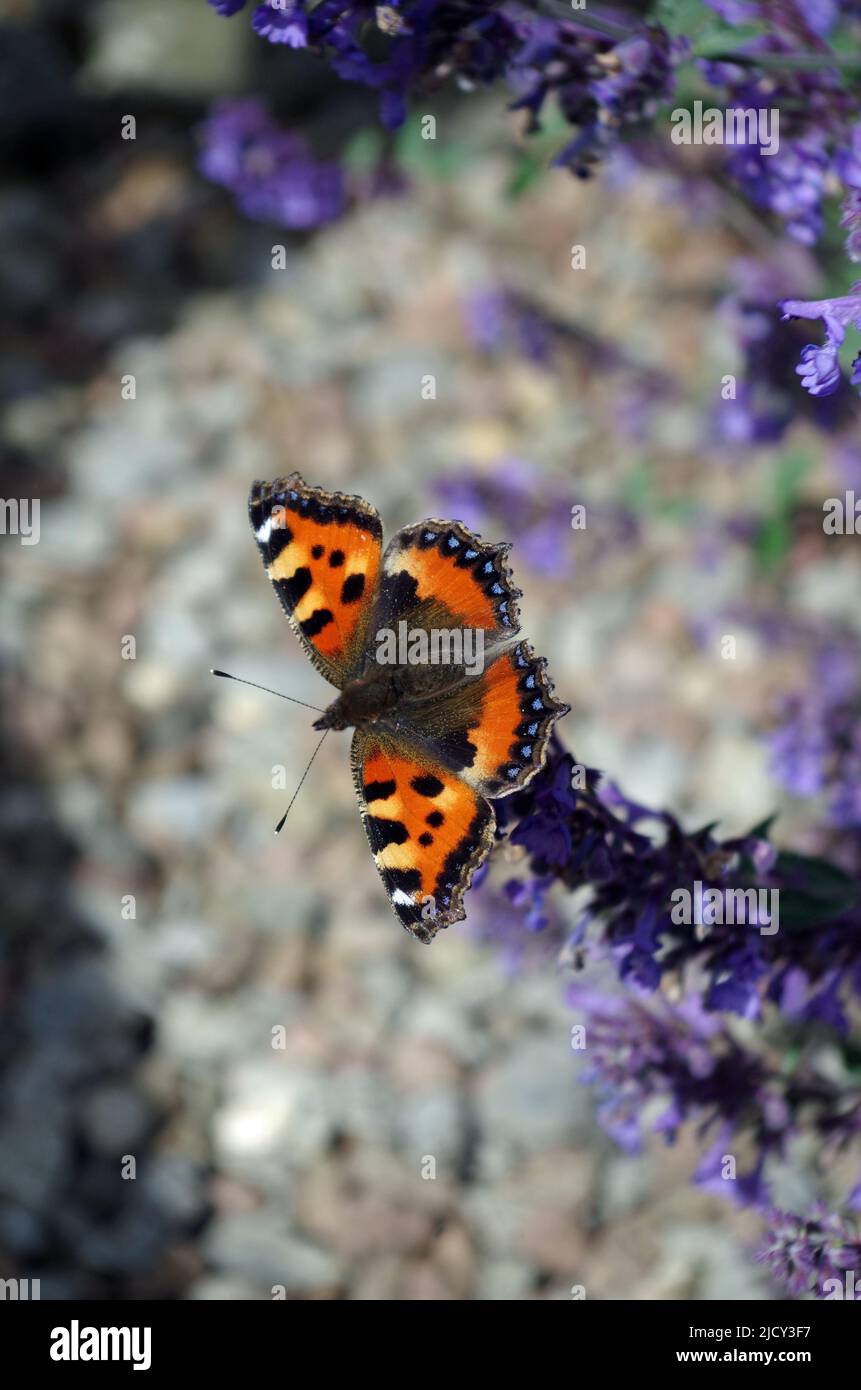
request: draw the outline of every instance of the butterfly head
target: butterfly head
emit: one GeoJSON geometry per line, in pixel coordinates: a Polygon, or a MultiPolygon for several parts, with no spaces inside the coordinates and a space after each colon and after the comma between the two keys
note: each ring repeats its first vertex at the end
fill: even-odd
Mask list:
{"type": "Polygon", "coordinates": [[[396,708],[401,698],[401,689],[396,672],[392,668],[375,671],[370,675],[350,682],[314,724],[316,730],[342,730],[349,727],[364,728],[396,708]]]}

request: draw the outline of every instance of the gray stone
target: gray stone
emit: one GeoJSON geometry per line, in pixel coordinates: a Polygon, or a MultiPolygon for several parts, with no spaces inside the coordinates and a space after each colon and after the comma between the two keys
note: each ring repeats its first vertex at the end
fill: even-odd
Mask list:
{"type": "Polygon", "coordinates": [[[331,1287],[338,1283],[341,1270],[340,1260],[332,1254],[289,1234],[279,1212],[269,1207],[257,1211],[223,1218],[214,1223],[204,1238],[204,1253],[222,1276],[241,1280],[271,1292],[272,1286],[283,1285],[289,1294],[302,1294],[331,1287]]]}
{"type": "Polygon", "coordinates": [[[476,1103],[482,1127],[493,1138],[509,1142],[516,1150],[534,1151],[581,1136],[588,1137],[593,1126],[591,1101],[585,1088],[577,1085],[567,1034],[561,1030],[559,1034],[524,1038],[503,1060],[487,1069],[477,1090],[476,1103]]]}
{"type": "Polygon", "coordinates": [[[458,1093],[450,1090],[435,1090],[428,1092],[420,1091],[399,1097],[394,1128],[395,1141],[406,1157],[418,1164],[423,1155],[432,1155],[448,1168],[456,1166],[462,1153],[465,1137],[464,1116],[464,1102],[458,1093]]]}
{"type": "Polygon", "coordinates": [[[108,1084],[91,1091],[83,1100],[79,1113],[81,1130],[95,1151],[106,1156],[114,1156],[133,1152],[142,1144],[152,1121],[151,1108],[144,1098],[129,1086],[108,1084]]]}

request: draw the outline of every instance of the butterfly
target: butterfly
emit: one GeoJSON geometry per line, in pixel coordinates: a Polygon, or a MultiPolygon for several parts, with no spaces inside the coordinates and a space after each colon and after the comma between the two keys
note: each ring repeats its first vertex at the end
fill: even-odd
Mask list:
{"type": "Polygon", "coordinates": [[[263,564],[289,620],[312,663],[340,693],[313,726],[321,730],[353,728],[351,764],[361,814],[373,856],[395,914],[415,939],[428,944],[438,931],[464,919],[463,896],[494,843],[495,817],[491,801],[523,788],[542,766],[553,725],[570,707],[556,700],[543,660],[518,636],[518,597],[507,562],[508,544],[488,545],[459,522],[431,519],[398,530],[385,549],[379,513],[360,497],[309,486],[295,473],[269,483],[254,482],[249,496],[249,516],[263,564]]]}

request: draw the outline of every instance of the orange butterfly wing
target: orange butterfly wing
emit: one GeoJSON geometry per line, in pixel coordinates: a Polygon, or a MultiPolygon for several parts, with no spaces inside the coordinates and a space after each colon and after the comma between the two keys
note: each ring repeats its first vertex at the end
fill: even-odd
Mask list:
{"type": "Polygon", "coordinates": [[[483,674],[463,678],[451,689],[430,700],[402,706],[401,723],[407,734],[433,757],[454,771],[482,795],[493,798],[506,795],[524,786],[543,764],[546,747],[556,720],[568,712],[570,706],[555,699],[544,659],[536,657],[530,645],[523,640],[491,650],[483,674]]]}
{"type": "Polygon", "coordinates": [[[249,516],[263,563],[294,630],[314,664],[334,686],[341,688],[361,663],[365,637],[377,592],[382,550],[382,526],[377,512],[359,497],[308,487],[297,473],[270,483],[254,482],[249,499],[249,516]]]}
{"type": "Polygon", "coordinates": [[[385,551],[376,626],[389,627],[403,618],[412,626],[483,629],[489,639],[513,636],[519,629],[517,601],[521,592],[515,588],[506,557],[510,547],[507,543],[488,545],[459,521],[428,520],[398,531],[385,551]]]}
{"type": "Polygon", "coordinates": [[[438,931],[465,917],[461,901],[477,867],[484,861],[493,843],[495,823],[492,807],[477,791],[437,761],[383,731],[355,732],[352,750],[353,773],[362,816],[372,853],[392,906],[400,921],[418,940],[428,944],[438,931]]]}

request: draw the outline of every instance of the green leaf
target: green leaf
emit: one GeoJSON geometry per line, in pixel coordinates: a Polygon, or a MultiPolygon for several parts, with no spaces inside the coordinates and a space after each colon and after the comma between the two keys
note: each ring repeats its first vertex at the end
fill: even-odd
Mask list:
{"type": "Polygon", "coordinates": [[[653,509],[655,502],[655,491],[650,462],[644,458],[637,462],[624,480],[623,489],[623,498],[633,510],[647,512],[653,509]]]}
{"type": "Polygon", "coordinates": [[[830,921],[859,904],[859,886],[853,878],[835,865],[821,858],[784,851],[779,854],[774,873],[782,878],[797,878],[800,886],[780,888],[780,925],[792,929],[815,927],[830,921]]]}
{"type": "Polygon", "coordinates": [[[767,31],[761,26],[752,24],[738,26],[718,25],[711,26],[697,38],[694,44],[694,53],[696,57],[730,56],[739,49],[741,45],[751,40],[763,37],[767,31]]]}
{"type": "Polygon", "coordinates": [[[342,154],[342,162],[350,173],[359,175],[369,172],[380,162],[383,146],[383,139],[379,130],[368,127],[357,132],[344,148],[342,154]]]}
{"type": "Polygon", "coordinates": [[[758,564],[767,573],[772,574],[780,569],[791,546],[792,538],[791,526],[783,512],[762,521],[755,542],[754,551],[758,564]]]}
{"type": "Polygon", "coordinates": [[[515,165],[505,189],[506,196],[511,200],[515,200],[524,194],[546,170],[546,162],[530,152],[526,152],[518,155],[515,165]]]}
{"type": "Polygon", "coordinates": [[[778,817],[778,813],[774,812],[748,831],[742,838],[752,838],[768,840],[771,828],[778,817]]]}
{"type": "Polygon", "coordinates": [[[774,483],[775,510],[773,514],[762,520],[755,544],[755,554],[760,567],[767,573],[772,574],[779,571],[792,545],[793,533],[791,514],[800,497],[802,481],[813,465],[811,456],[801,451],[791,451],[781,456],[777,465],[774,483]]]}
{"type": "Polygon", "coordinates": [[[701,0],[658,0],[653,16],[674,36],[683,36],[691,41],[695,56],[708,57],[715,53],[731,53],[741,44],[766,32],[761,24],[730,25],[704,6],[701,0]]]}
{"type": "Polygon", "coordinates": [[[814,464],[811,456],[800,451],[784,454],[778,462],[775,483],[775,494],[777,505],[785,511],[794,506],[799,494],[801,482],[814,464]]]}
{"type": "Polygon", "coordinates": [[[450,179],[477,162],[481,152],[461,139],[443,144],[438,140],[426,140],[422,137],[420,121],[413,117],[409,117],[397,135],[395,150],[397,163],[405,172],[416,178],[427,177],[443,180],[450,179]]]}
{"type": "Polygon", "coordinates": [[[668,30],[671,35],[692,38],[716,20],[714,15],[710,15],[703,8],[702,0],[658,0],[654,12],[654,18],[668,30]]]}

